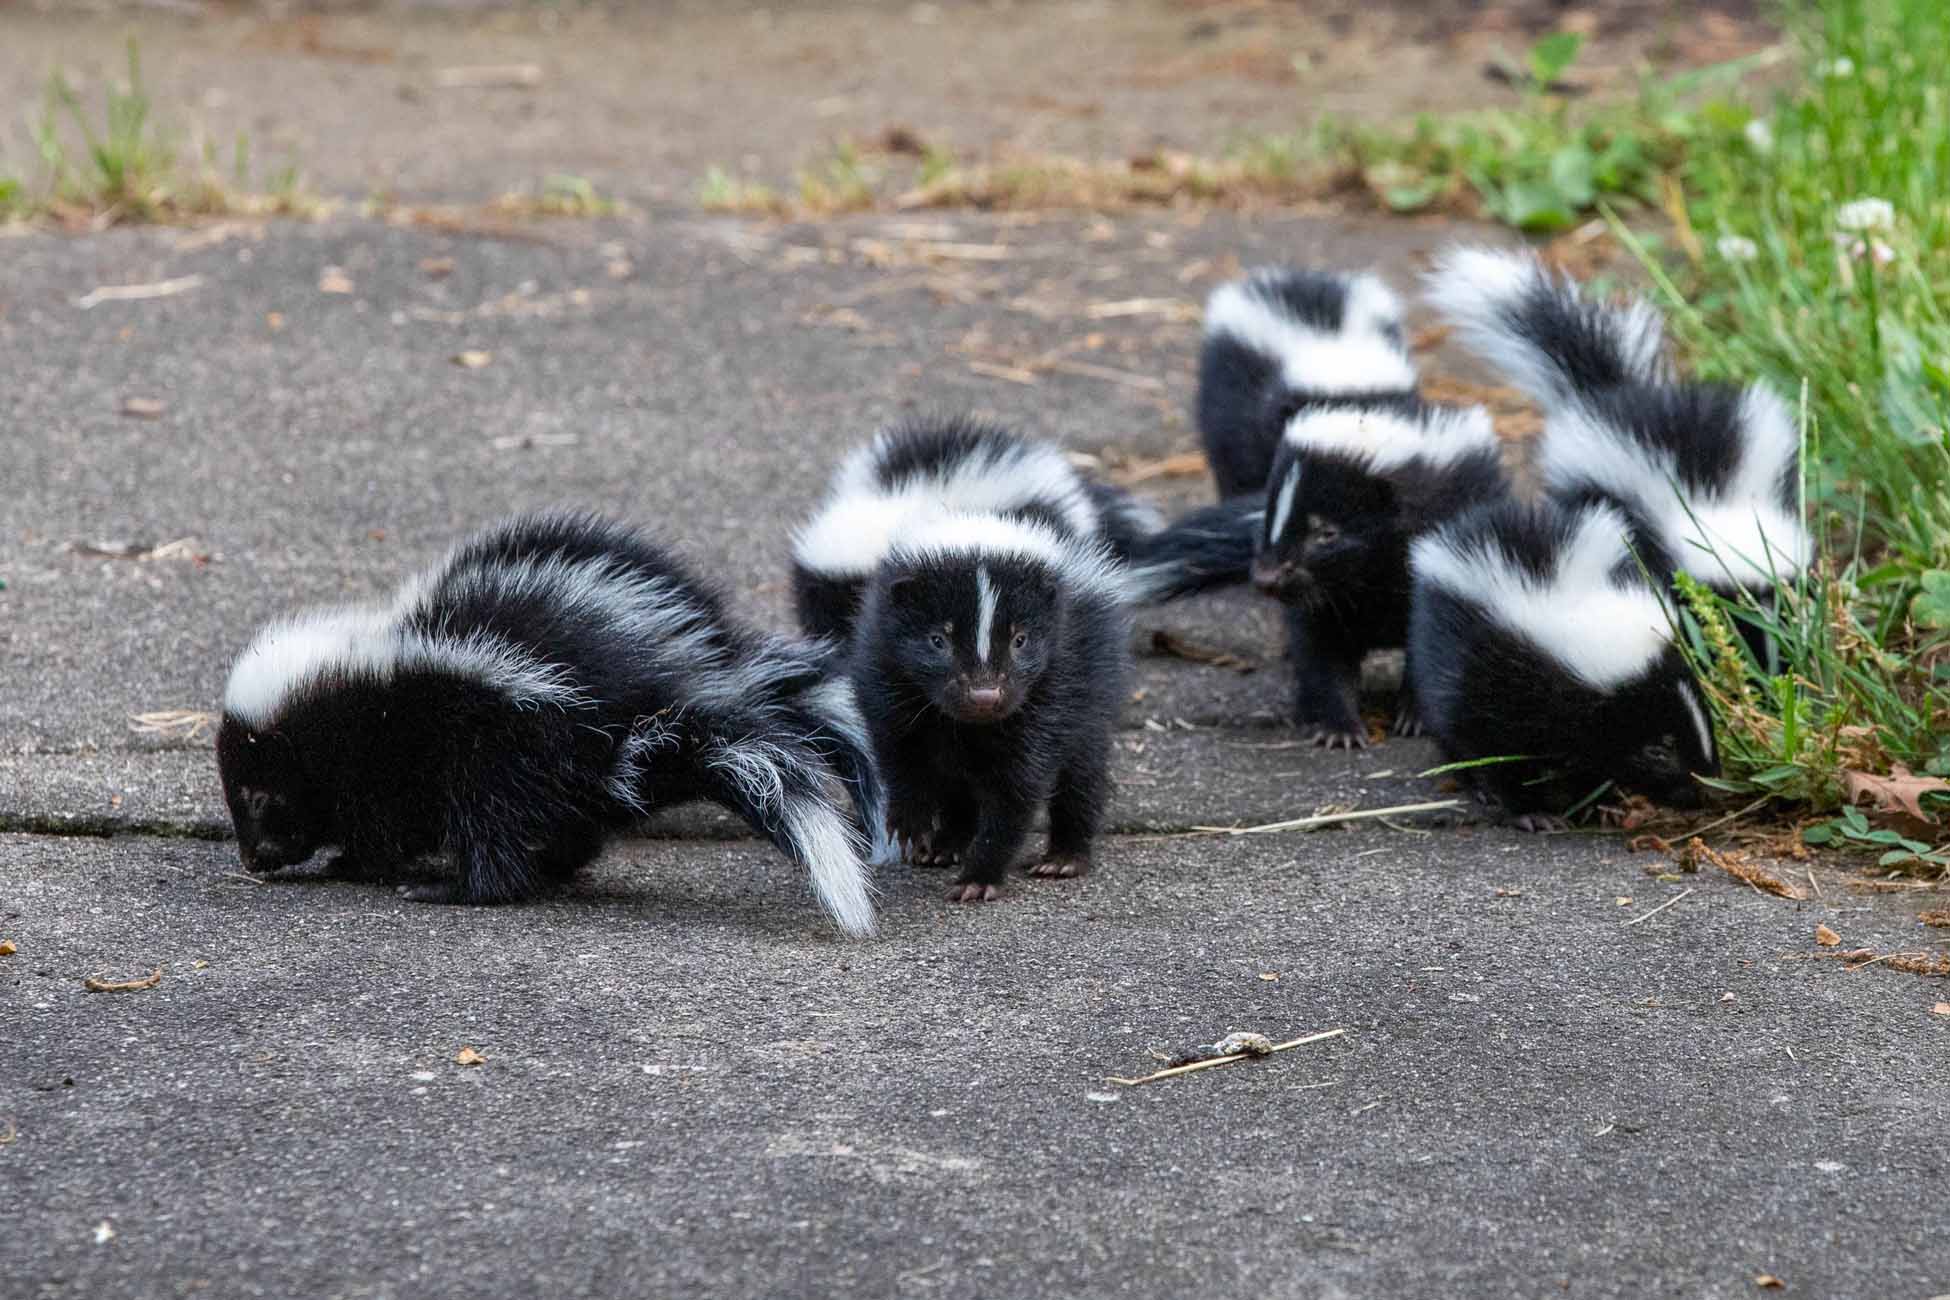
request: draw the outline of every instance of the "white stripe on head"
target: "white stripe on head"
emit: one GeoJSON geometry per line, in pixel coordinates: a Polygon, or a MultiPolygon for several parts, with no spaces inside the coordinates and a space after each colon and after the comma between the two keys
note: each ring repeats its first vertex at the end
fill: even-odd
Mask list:
{"type": "Polygon", "coordinates": [[[1349,284],[1339,332],[1325,332],[1285,312],[1270,286],[1256,291],[1252,281],[1277,279],[1280,272],[1261,270],[1247,280],[1222,284],[1208,299],[1204,323],[1205,336],[1226,335],[1279,365],[1285,383],[1298,391],[1322,394],[1413,391],[1417,383],[1416,371],[1398,344],[1381,331],[1391,323],[1399,330],[1399,302],[1374,276],[1358,276],[1349,284]]]}
{"type": "Polygon", "coordinates": [[[1571,534],[1556,555],[1552,575],[1541,582],[1506,556],[1492,537],[1462,535],[1448,528],[1415,541],[1410,560],[1415,577],[1483,610],[1505,629],[1524,638],[1573,675],[1599,690],[1610,690],[1641,676],[1670,646],[1670,612],[1660,596],[1636,575],[1622,581],[1613,577],[1630,557],[1624,516],[1607,506],[1590,506],[1577,512],[1571,534]]]}
{"type": "Polygon", "coordinates": [[[990,645],[996,608],[996,594],[986,566],[978,564],[975,573],[977,589],[978,614],[975,645],[978,661],[986,665],[990,662],[991,649],[990,645]]]}
{"type": "Polygon", "coordinates": [[[1282,482],[1266,532],[1268,542],[1278,539],[1282,534],[1291,513],[1302,470],[1301,462],[1297,458],[1292,461],[1282,482]]]}
{"type": "Polygon", "coordinates": [[[889,558],[897,562],[922,562],[946,559],[978,564],[984,560],[1024,560],[1044,565],[1082,592],[1121,603],[1127,598],[1117,563],[1100,543],[1068,537],[1042,523],[983,514],[952,514],[929,520],[906,532],[897,542],[889,558]]]}
{"type": "Polygon", "coordinates": [[[1462,407],[1429,407],[1414,416],[1376,409],[1338,408],[1299,411],[1289,422],[1283,436],[1287,445],[1304,454],[1323,454],[1362,459],[1378,472],[1399,469],[1413,459],[1438,468],[1484,452],[1500,454],[1500,446],[1487,409],[1481,406],[1462,407]]]}

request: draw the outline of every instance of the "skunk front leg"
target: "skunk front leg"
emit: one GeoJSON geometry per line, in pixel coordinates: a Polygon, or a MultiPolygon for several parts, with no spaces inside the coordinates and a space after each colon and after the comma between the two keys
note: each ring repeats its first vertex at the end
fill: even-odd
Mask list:
{"type": "Polygon", "coordinates": [[[1346,645],[1320,625],[1322,619],[1306,610],[1289,606],[1286,612],[1295,685],[1294,722],[1319,745],[1329,748],[1366,748],[1369,739],[1358,709],[1360,651],[1346,645]]]}

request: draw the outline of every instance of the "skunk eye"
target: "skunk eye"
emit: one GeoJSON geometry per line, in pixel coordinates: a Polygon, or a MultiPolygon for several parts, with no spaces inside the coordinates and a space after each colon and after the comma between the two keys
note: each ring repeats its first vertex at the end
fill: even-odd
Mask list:
{"type": "Polygon", "coordinates": [[[1013,637],[1011,643],[1012,648],[1019,651],[1026,647],[1028,640],[1028,633],[1019,631],[1013,637]]]}
{"type": "Polygon", "coordinates": [[[929,639],[929,643],[931,647],[937,650],[945,649],[947,645],[946,639],[940,632],[930,633],[929,639]]]}

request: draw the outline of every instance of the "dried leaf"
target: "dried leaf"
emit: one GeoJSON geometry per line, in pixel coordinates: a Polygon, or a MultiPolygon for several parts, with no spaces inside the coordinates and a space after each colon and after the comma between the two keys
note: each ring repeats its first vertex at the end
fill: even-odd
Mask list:
{"type": "Polygon", "coordinates": [[[328,266],[321,271],[317,286],[320,292],[330,294],[350,294],[354,292],[354,283],[342,269],[336,266],[328,266]]]}
{"type": "Polygon", "coordinates": [[[9,956],[14,955],[17,951],[16,945],[10,940],[0,940],[0,956],[9,956]]]}
{"type": "Polygon", "coordinates": [[[1846,796],[1851,803],[1859,803],[1865,794],[1874,802],[1874,812],[1901,812],[1928,824],[1934,821],[1922,808],[1919,798],[1928,793],[1937,792],[1950,793],[1950,782],[1936,777],[1915,775],[1901,764],[1894,764],[1888,777],[1858,771],[1843,772],[1846,796]]]}
{"type": "Polygon", "coordinates": [[[282,331],[285,325],[285,317],[281,312],[271,311],[266,313],[265,322],[268,329],[274,333],[282,331]]]}
{"type": "Polygon", "coordinates": [[[477,1066],[485,1063],[487,1058],[470,1046],[463,1046],[456,1054],[453,1059],[456,1064],[463,1066],[477,1066]]]}
{"type": "Polygon", "coordinates": [[[140,397],[124,398],[120,408],[120,413],[129,417],[153,420],[159,418],[167,410],[167,403],[157,399],[140,397]]]}
{"type": "Polygon", "coordinates": [[[1839,935],[1825,924],[1818,924],[1814,933],[1816,943],[1824,947],[1833,947],[1838,946],[1841,940],[1839,935]]]}
{"type": "Polygon", "coordinates": [[[482,350],[465,350],[452,357],[453,363],[466,369],[478,369],[486,366],[492,361],[492,353],[482,350]]]}
{"type": "Polygon", "coordinates": [[[1202,477],[1208,470],[1208,462],[1202,452],[1185,452],[1154,459],[1135,459],[1124,462],[1107,475],[1115,485],[1127,487],[1162,478],[1202,477]]]}
{"type": "Polygon", "coordinates": [[[122,992],[143,990],[155,987],[162,981],[163,969],[159,967],[148,976],[128,981],[108,981],[94,975],[84,978],[84,987],[90,992],[122,992]]]}
{"type": "Polygon", "coordinates": [[[420,259],[418,266],[421,272],[433,278],[442,278],[452,273],[456,266],[455,258],[444,257],[428,257],[420,259]]]}
{"type": "Polygon", "coordinates": [[[1762,1289],[1781,1289],[1786,1285],[1780,1278],[1770,1274],[1762,1274],[1756,1276],[1754,1280],[1756,1286],[1762,1289]]]}
{"type": "Polygon", "coordinates": [[[1691,861],[1694,870],[1700,864],[1713,866],[1761,891],[1781,897],[1799,900],[1805,898],[1805,891],[1782,880],[1770,872],[1745,860],[1744,855],[1733,851],[1723,853],[1710,848],[1698,836],[1689,840],[1681,856],[1682,865],[1691,861]]]}
{"type": "Polygon", "coordinates": [[[1171,632],[1160,629],[1153,632],[1151,638],[1151,649],[1153,653],[1211,666],[1236,670],[1243,675],[1253,673],[1258,665],[1254,662],[1232,653],[1181,637],[1171,632]]]}
{"type": "Polygon", "coordinates": [[[1919,922],[1927,926],[1942,928],[1950,927],[1950,910],[1927,910],[1920,913],[1918,917],[1919,922]]]}
{"type": "Polygon", "coordinates": [[[1950,953],[1930,954],[1901,954],[1888,958],[1886,962],[1891,968],[1912,974],[1942,977],[1950,977],[1950,953]]]}
{"type": "Polygon", "coordinates": [[[1931,1010],[1933,1014],[1941,1016],[1950,1016],[1950,1002],[1936,1002],[1931,1010]]]}

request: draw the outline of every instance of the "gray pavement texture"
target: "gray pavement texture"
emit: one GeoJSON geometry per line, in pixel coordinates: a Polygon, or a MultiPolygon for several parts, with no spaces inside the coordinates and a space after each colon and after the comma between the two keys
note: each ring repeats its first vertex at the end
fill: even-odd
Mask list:
{"type": "MultiPolygon", "coordinates": [[[[261,619],[295,604],[377,594],[467,528],[524,505],[579,501],[659,526],[726,582],[747,617],[783,626],[786,538],[841,450],[896,413],[931,408],[990,413],[1110,463],[1186,448],[1197,300],[1240,260],[1377,263],[1399,286],[1455,227],[1160,213],[1122,218],[862,217],[813,227],[691,220],[525,226],[513,240],[353,221],[0,239],[0,833],[0,1078],[0,1296],[1134,1295],[1242,1290],[1273,1296],[1747,1296],[1769,1274],[1793,1295],[1926,1297],[1950,1290],[1941,1208],[1950,1104],[1942,982],[1816,958],[1816,923],[1878,952],[1929,947],[1911,899],[1859,894],[1821,864],[1802,903],[1763,896],[1722,876],[1659,880],[1616,838],[1409,825],[1236,838],[1183,832],[1432,796],[1425,744],[1323,755],[1285,729],[1276,622],[1250,599],[1215,596],[1140,619],[1249,659],[1251,674],[1147,655],[1118,743],[1115,833],[1086,881],[1015,883],[1001,905],[949,908],[939,872],[888,870],[881,939],[843,944],[817,915],[792,867],[708,813],[682,814],[619,846],[568,893],[519,908],[430,910],[360,886],[237,878],[206,737],[137,734],[133,714],[213,708],[230,658],[261,619]],[[1105,1080],[1232,1029],[1343,1035],[1259,1061],[1126,1089],[1105,1080]],[[97,287],[174,281],[181,293],[81,307],[97,287]],[[93,994],[82,979],[160,971],[154,988],[93,994]]],[[[1201,499],[1202,482],[1159,480],[1167,505],[1201,499]]]]}

